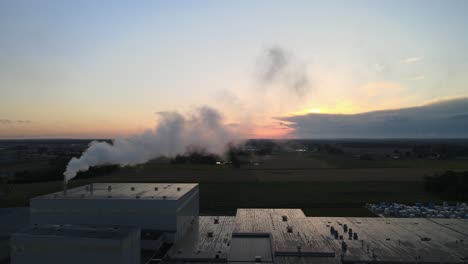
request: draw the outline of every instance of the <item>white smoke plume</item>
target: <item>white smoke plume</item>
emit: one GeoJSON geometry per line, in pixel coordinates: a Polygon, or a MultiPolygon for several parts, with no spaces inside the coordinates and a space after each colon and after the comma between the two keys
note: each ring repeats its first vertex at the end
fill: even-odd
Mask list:
{"type": "Polygon", "coordinates": [[[68,164],[63,176],[66,183],[77,175],[78,171],[86,171],[92,166],[111,164],[118,164],[122,166],[142,164],[152,159],[162,156],[172,157],[178,154],[182,154],[186,152],[188,148],[198,148],[206,150],[208,152],[222,155],[226,151],[228,144],[236,140],[235,135],[228,127],[223,124],[222,116],[214,109],[207,107],[202,107],[197,109],[191,114],[187,116],[182,115],[176,112],[163,112],[157,113],[160,117],[159,123],[155,129],[146,131],[141,134],[131,136],[127,138],[119,138],[114,140],[112,144],[105,142],[93,141],[85,152],[78,158],[72,158],[68,164]]]}

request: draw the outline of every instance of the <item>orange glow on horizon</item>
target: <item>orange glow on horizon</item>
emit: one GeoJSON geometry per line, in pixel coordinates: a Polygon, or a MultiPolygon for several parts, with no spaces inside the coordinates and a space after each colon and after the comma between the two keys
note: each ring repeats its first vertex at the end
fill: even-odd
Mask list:
{"type": "Polygon", "coordinates": [[[333,105],[316,107],[312,107],[306,108],[302,110],[297,111],[288,113],[284,116],[293,116],[313,114],[354,114],[365,111],[361,107],[350,102],[343,101],[333,105]]]}
{"type": "Polygon", "coordinates": [[[288,138],[294,130],[293,128],[285,127],[258,127],[254,129],[253,133],[253,137],[256,138],[268,138],[275,139],[288,138]]]}

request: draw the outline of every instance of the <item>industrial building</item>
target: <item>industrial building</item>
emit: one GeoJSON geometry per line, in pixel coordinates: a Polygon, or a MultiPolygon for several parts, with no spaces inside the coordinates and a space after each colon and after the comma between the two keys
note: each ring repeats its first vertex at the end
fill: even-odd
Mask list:
{"type": "Polygon", "coordinates": [[[118,184],[101,183],[76,188],[31,199],[31,226],[13,235],[11,263],[32,263],[24,260],[32,260],[37,252],[25,250],[36,246],[48,248],[57,246],[61,248],[63,255],[74,255],[84,239],[91,239],[91,243],[109,247],[110,251],[88,248],[90,254],[95,254],[85,263],[130,263],[124,262],[103,261],[111,251],[118,255],[126,248],[132,256],[135,251],[141,252],[140,263],[468,263],[468,219],[394,218],[307,217],[300,209],[238,209],[236,216],[198,216],[198,184],[118,184]],[[134,231],[141,229],[141,247],[136,249],[137,243],[127,246],[113,242],[135,239],[134,231]],[[123,228],[108,239],[103,239],[116,225],[123,228]],[[90,226],[97,229],[95,233],[89,233],[90,226]],[[152,239],[153,243],[148,243],[145,232],[152,239]]]}
{"type": "Polygon", "coordinates": [[[116,183],[96,183],[34,198],[30,202],[30,224],[78,224],[138,226],[142,232],[142,247],[151,249],[160,244],[163,239],[172,243],[185,234],[191,224],[198,219],[199,211],[198,184],[150,184],[134,183],[130,184],[116,183]]]}
{"type": "Polygon", "coordinates": [[[166,262],[184,263],[212,262],[216,260],[229,263],[334,263],[468,263],[468,221],[463,219],[447,219],[371,218],[319,217],[306,217],[300,209],[238,209],[235,217],[200,217],[198,230],[190,233],[187,239],[174,244],[166,256],[166,262]]]}
{"type": "Polygon", "coordinates": [[[80,264],[92,262],[92,263],[99,263],[131,264],[140,262],[140,230],[136,227],[114,226],[103,226],[49,225],[34,226],[34,225],[14,234],[11,239],[11,257],[14,263],[57,263],[80,264]]]}

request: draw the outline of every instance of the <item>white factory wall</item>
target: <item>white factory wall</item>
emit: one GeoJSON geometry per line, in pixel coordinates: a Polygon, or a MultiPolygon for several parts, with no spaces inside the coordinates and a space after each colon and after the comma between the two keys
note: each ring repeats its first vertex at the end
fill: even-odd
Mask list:
{"type": "Polygon", "coordinates": [[[177,223],[178,231],[174,239],[177,240],[181,238],[189,231],[191,227],[195,227],[198,223],[197,224],[199,213],[199,192],[198,186],[193,189],[188,194],[184,200],[180,200],[179,203],[177,215],[177,223]]]}
{"type": "Polygon", "coordinates": [[[70,237],[55,236],[23,235],[25,234],[13,235],[11,239],[11,264],[42,263],[52,264],[56,263],[79,264],[100,264],[105,263],[126,264],[130,264],[140,263],[140,234],[138,229],[137,229],[126,237],[121,239],[107,239],[87,238],[70,236],[70,237]]]}
{"type": "Polygon", "coordinates": [[[42,198],[41,197],[32,199],[30,204],[30,220],[31,224],[71,224],[114,225],[137,226],[144,230],[156,230],[168,232],[166,236],[169,241],[174,241],[183,236],[191,225],[192,221],[197,219],[199,214],[199,191],[198,186],[196,186],[177,200],[171,200],[140,198],[118,198],[92,197],[78,198],[74,197],[42,198]]]}
{"type": "Polygon", "coordinates": [[[144,229],[172,231],[177,231],[176,220],[176,212],[178,203],[174,200],[125,199],[102,198],[102,199],[59,198],[57,199],[32,199],[30,207],[32,224],[89,224],[104,225],[108,224],[117,225],[138,226],[144,229]]]}

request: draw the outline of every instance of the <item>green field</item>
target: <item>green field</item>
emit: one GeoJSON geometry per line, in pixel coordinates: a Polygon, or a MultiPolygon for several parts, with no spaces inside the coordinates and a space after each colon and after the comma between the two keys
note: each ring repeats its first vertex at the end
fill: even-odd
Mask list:
{"type": "MultiPolygon", "coordinates": [[[[306,153],[280,153],[275,155],[258,159],[259,165],[245,165],[238,169],[229,166],[211,165],[178,165],[166,163],[152,162],[136,167],[124,168],[105,176],[71,182],[72,187],[93,182],[200,182],[200,205],[202,214],[234,214],[237,208],[302,208],[308,215],[323,216],[367,216],[371,215],[363,206],[369,202],[379,202],[383,201],[408,203],[433,201],[440,202],[439,198],[426,192],[423,187],[424,175],[430,175],[450,169],[462,170],[468,168],[467,163],[463,161],[393,160],[365,161],[341,157],[319,156],[306,153]]],[[[61,182],[44,182],[46,183],[8,184],[8,196],[0,201],[0,206],[27,206],[30,198],[37,195],[59,190],[63,187],[61,182]]]]}

